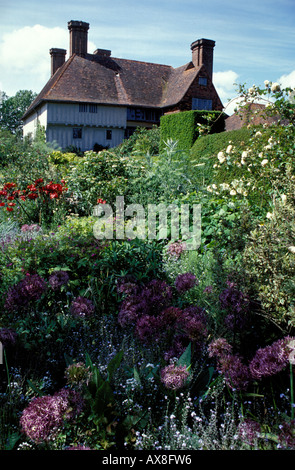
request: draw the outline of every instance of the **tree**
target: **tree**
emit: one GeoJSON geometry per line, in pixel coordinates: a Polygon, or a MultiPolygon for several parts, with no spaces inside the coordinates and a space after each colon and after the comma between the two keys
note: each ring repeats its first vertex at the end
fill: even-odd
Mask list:
{"type": "Polygon", "coordinates": [[[9,97],[4,93],[2,93],[2,100],[0,103],[0,128],[4,130],[8,130],[14,134],[21,135],[22,129],[22,123],[21,119],[26,110],[30,105],[37,95],[31,91],[27,90],[19,90],[14,97],[9,97]]]}

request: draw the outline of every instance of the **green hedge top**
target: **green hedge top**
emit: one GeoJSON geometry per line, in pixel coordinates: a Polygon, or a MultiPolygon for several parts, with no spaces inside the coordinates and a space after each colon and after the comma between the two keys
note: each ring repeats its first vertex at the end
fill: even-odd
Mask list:
{"type": "Polygon", "coordinates": [[[162,150],[166,143],[170,138],[174,141],[178,141],[178,146],[180,150],[190,150],[200,133],[200,124],[202,125],[209,126],[209,133],[215,133],[224,131],[224,116],[222,112],[218,111],[192,110],[172,114],[168,114],[161,117],[160,124],[161,141],[160,146],[162,150]]]}

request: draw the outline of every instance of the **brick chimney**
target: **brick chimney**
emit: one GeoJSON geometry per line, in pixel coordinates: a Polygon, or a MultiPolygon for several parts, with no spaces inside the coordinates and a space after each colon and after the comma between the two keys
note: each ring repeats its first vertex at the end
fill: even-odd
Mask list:
{"type": "Polygon", "coordinates": [[[52,48],[51,50],[50,48],[51,62],[51,76],[53,76],[57,69],[63,65],[65,61],[66,51],[67,50],[56,48],[52,48]]]}
{"type": "Polygon", "coordinates": [[[212,80],[213,68],[213,50],[215,45],[215,41],[207,39],[199,39],[191,44],[192,56],[192,61],[195,67],[200,67],[198,66],[204,65],[208,72],[211,80],[212,80]]]}
{"type": "Polygon", "coordinates": [[[80,21],[72,21],[74,20],[68,22],[68,28],[70,32],[70,58],[74,53],[82,57],[85,57],[87,53],[88,31],[89,27],[89,23],[84,22],[80,21]]]}

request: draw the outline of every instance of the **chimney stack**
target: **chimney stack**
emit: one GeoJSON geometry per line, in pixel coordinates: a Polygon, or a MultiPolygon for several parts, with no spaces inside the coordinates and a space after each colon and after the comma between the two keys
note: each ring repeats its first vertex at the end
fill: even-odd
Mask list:
{"type": "Polygon", "coordinates": [[[213,67],[213,50],[215,45],[215,41],[207,39],[199,39],[191,44],[192,56],[192,61],[195,67],[200,67],[198,66],[204,65],[212,81],[213,67]]]}
{"type": "Polygon", "coordinates": [[[52,48],[51,50],[50,48],[51,62],[51,76],[53,76],[57,69],[62,66],[65,62],[66,50],[57,48],[52,48]]]}
{"type": "Polygon", "coordinates": [[[68,28],[70,32],[70,58],[74,53],[82,57],[85,57],[87,53],[88,31],[89,27],[89,23],[84,22],[80,21],[72,21],[74,20],[68,22],[68,28]]]}

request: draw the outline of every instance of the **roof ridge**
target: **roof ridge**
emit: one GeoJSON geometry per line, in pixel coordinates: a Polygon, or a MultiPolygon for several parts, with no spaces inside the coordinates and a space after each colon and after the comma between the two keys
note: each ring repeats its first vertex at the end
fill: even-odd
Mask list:
{"type": "Polygon", "coordinates": [[[162,64],[154,62],[142,61],[134,59],[130,59],[120,58],[112,57],[111,55],[111,59],[112,59],[115,61],[119,60],[124,61],[133,62],[150,65],[154,65],[167,68],[174,69],[173,66],[165,64],[162,64]]]}

